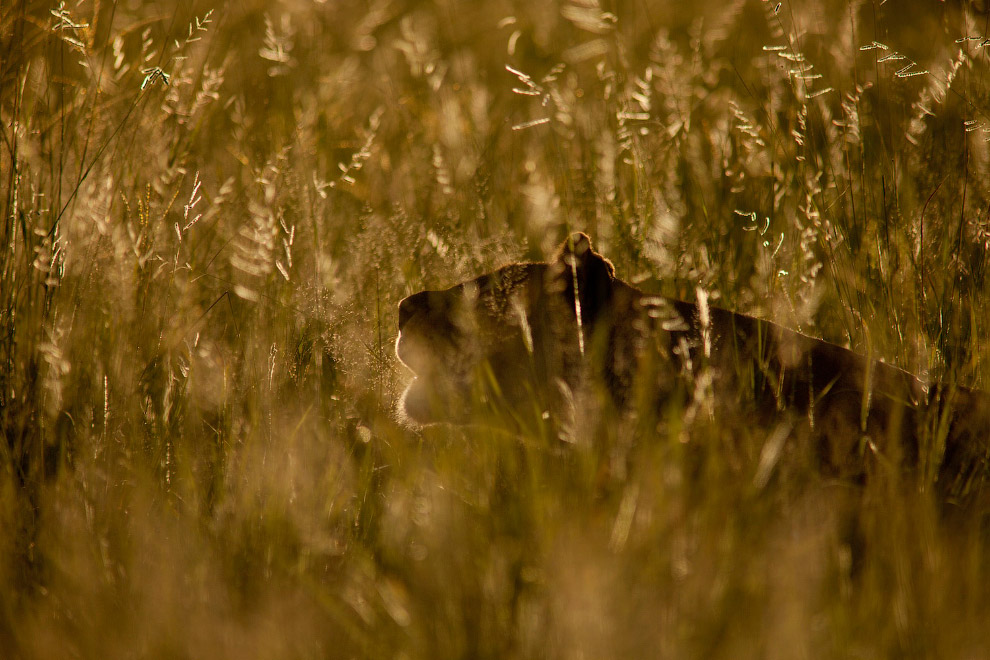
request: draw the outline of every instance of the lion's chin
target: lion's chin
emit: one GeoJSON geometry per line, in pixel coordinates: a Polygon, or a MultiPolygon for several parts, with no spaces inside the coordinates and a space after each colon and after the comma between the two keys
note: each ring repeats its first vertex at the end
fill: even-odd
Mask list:
{"type": "Polygon", "coordinates": [[[446,417],[439,408],[437,393],[425,383],[421,377],[415,377],[405,390],[399,402],[399,413],[407,421],[413,424],[420,425],[433,424],[446,421],[446,417]]]}

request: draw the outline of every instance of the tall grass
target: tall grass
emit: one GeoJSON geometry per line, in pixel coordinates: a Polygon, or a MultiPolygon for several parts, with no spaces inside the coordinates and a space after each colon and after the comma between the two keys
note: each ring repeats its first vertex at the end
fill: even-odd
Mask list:
{"type": "Polygon", "coordinates": [[[978,520],[946,521],[929,493],[885,473],[861,487],[835,482],[793,460],[754,480],[770,430],[698,415],[683,429],[646,436],[609,428],[550,439],[480,427],[407,429],[395,422],[394,405],[406,375],[392,355],[398,299],[419,289],[445,285],[516,258],[544,258],[570,229],[588,230],[624,278],[681,297],[702,288],[713,304],[759,315],[941,380],[987,387],[987,256],[990,245],[989,21],[978,2],[667,2],[656,0],[540,2],[295,1],[230,3],[13,0],[0,5],[0,238],[0,657],[91,657],[799,657],[987,657],[990,548],[978,520]]]}

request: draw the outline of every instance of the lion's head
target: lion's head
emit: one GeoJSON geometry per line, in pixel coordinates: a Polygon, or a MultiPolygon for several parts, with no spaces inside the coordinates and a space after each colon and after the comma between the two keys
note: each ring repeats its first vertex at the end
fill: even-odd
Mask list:
{"type": "Polygon", "coordinates": [[[810,439],[820,465],[832,473],[861,478],[870,470],[862,447],[886,460],[918,466],[923,449],[918,432],[930,420],[939,420],[944,450],[937,481],[944,495],[959,499],[979,490],[989,474],[990,395],[954,385],[928,388],[912,374],[841,347],[750,316],[708,306],[704,298],[695,304],[645,293],[616,278],[611,263],[593,250],[589,238],[580,232],[567,239],[551,262],[514,264],[444,290],[419,292],[400,301],[396,355],[416,374],[402,398],[401,413],[418,424],[493,420],[527,426],[532,420],[546,418],[577,428],[596,419],[614,419],[600,414],[612,405],[622,421],[629,412],[638,425],[659,420],[665,406],[687,420],[700,412],[755,425],[810,439]]]}
{"type": "Polygon", "coordinates": [[[516,263],[444,290],[419,292],[402,300],[399,305],[399,334],[396,344],[396,356],[416,374],[402,398],[401,411],[410,421],[423,424],[444,421],[465,421],[480,409],[512,414],[541,414],[554,406],[554,400],[581,382],[585,335],[609,295],[615,272],[610,262],[592,250],[589,236],[578,232],[563,243],[554,259],[547,263],[516,263]]]}

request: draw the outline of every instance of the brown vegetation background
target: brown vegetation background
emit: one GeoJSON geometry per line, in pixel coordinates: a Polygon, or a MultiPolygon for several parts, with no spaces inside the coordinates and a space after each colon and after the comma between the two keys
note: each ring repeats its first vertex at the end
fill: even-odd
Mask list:
{"type": "Polygon", "coordinates": [[[624,278],[688,297],[700,286],[719,305],[774,320],[937,379],[987,387],[987,256],[990,245],[990,29],[981,2],[572,0],[568,2],[373,0],[190,1],[8,0],[0,4],[0,430],[0,655],[4,658],[449,658],[460,657],[645,658],[980,658],[990,656],[990,543],[978,519],[952,525],[939,516],[927,482],[903,484],[892,470],[859,489],[767,458],[768,434],[739,420],[698,418],[654,437],[522,437],[479,428],[406,430],[395,422],[394,405],[407,375],[392,355],[398,299],[521,258],[543,258],[571,229],[588,231],[624,278]]]}

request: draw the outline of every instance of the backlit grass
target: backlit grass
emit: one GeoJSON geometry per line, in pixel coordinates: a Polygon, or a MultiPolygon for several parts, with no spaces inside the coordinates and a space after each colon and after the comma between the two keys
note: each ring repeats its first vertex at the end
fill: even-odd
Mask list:
{"type": "Polygon", "coordinates": [[[515,259],[544,259],[570,230],[586,230],[623,278],[668,295],[692,298],[699,286],[715,305],[761,316],[898,365],[926,377],[987,388],[990,197],[988,18],[980,2],[572,0],[568,2],[349,0],[222,3],[10,0],[0,4],[0,429],[0,658],[123,657],[979,658],[989,656],[990,550],[979,515],[945,516],[922,486],[885,473],[860,486],[832,480],[786,452],[771,474],[755,478],[771,430],[702,415],[651,434],[624,429],[573,429],[564,439],[514,434],[492,427],[404,429],[394,408],[408,375],[393,357],[397,301],[415,290],[448,285],[515,259]]]}

